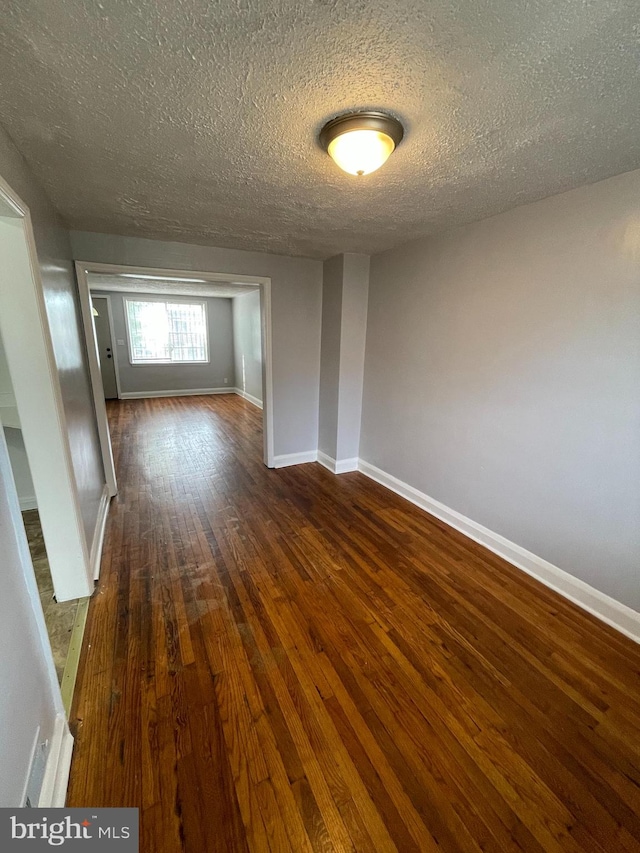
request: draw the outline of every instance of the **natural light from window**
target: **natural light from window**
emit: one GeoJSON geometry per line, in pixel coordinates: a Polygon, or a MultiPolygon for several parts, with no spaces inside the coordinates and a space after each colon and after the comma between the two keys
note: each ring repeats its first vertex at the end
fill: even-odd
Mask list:
{"type": "Polygon", "coordinates": [[[125,299],[129,344],[130,360],[132,364],[185,363],[209,362],[206,303],[196,302],[125,299]]]}

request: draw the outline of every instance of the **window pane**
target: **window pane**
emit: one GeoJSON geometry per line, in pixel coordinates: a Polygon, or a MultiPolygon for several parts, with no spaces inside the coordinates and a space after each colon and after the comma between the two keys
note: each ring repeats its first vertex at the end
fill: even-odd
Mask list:
{"type": "Polygon", "coordinates": [[[205,307],[203,303],[192,303],[126,300],[126,307],[129,326],[131,356],[132,362],[159,361],[185,362],[208,361],[208,343],[205,307]]]}
{"type": "Polygon", "coordinates": [[[165,304],[160,302],[127,301],[127,306],[132,360],[170,360],[169,330],[165,304]]]}
{"type": "Polygon", "coordinates": [[[167,311],[170,330],[171,361],[204,361],[208,359],[207,348],[207,337],[205,309],[203,304],[167,303],[167,311]]]}

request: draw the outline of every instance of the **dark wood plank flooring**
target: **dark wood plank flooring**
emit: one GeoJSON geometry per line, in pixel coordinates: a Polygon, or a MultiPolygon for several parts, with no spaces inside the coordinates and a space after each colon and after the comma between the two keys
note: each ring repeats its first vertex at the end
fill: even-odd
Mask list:
{"type": "Polygon", "coordinates": [[[357,473],[335,476],[316,464],[269,471],[261,461],[261,412],[235,395],[114,402],[108,405],[120,490],[109,516],[101,578],[91,606],[72,718],[76,742],[68,800],[70,806],[140,806],[143,853],[263,851],[595,851],[640,851],[640,648],[486,550],[357,473]]]}

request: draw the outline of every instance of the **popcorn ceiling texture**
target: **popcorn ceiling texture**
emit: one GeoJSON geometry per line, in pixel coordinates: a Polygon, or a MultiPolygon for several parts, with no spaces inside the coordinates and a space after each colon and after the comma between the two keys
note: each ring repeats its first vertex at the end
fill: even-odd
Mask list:
{"type": "Polygon", "coordinates": [[[45,186],[70,228],[323,258],[344,251],[371,253],[640,166],[640,17],[636,0],[365,0],[7,0],[0,21],[0,120],[45,186]],[[388,109],[406,123],[407,137],[382,170],[361,179],[342,174],[315,142],[323,121],[344,110],[367,107],[388,109]]]}

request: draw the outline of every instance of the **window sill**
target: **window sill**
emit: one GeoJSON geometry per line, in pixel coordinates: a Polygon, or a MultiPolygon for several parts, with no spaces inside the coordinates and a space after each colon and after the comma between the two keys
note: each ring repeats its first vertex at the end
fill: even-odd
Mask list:
{"type": "Polygon", "coordinates": [[[205,361],[155,361],[135,362],[129,361],[130,366],[135,367],[166,366],[199,365],[206,365],[211,363],[210,359],[205,361]]]}

